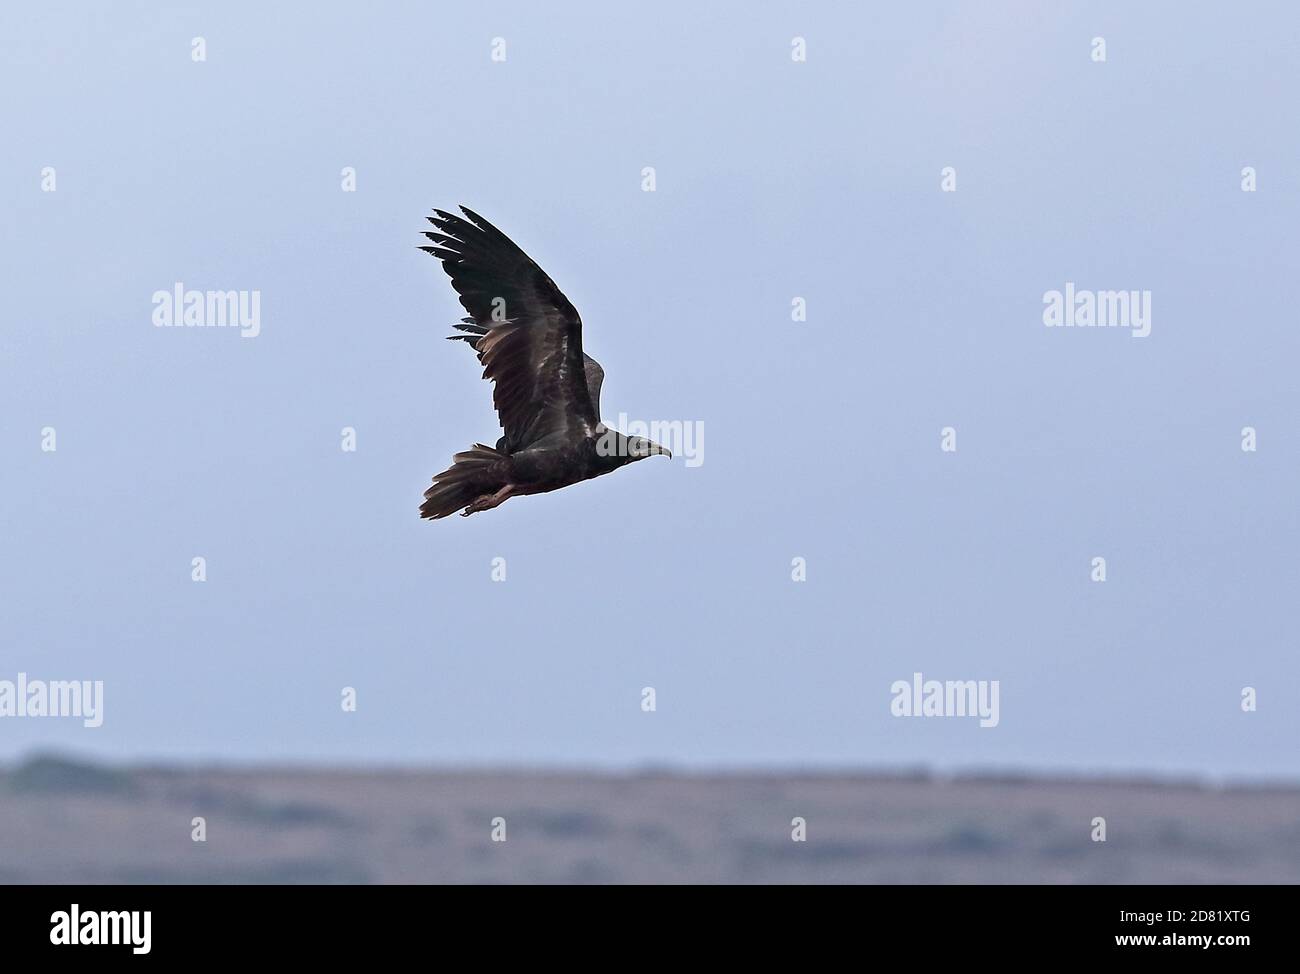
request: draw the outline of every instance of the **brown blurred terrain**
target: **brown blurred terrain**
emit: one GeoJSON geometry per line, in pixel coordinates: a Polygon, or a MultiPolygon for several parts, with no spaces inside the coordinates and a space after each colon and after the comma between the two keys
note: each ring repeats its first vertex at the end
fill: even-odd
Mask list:
{"type": "Polygon", "coordinates": [[[57,757],[36,757],[0,775],[0,883],[905,883],[1294,883],[1300,881],[1300,787],[1231,787],[1135,780],[960,777],[867,773],[608,774],[559,772],[339,771],[302,769],[111,768],[57,757]],[[791,820],[798,815],[807,821],[807,842],[791,842],[791,820]],[[191,841],[191,819],[206,818],[207,842],[191,841]],[[491,842],[492,818],[506,819],[507,842],[491,842]],[[1106,818],[1107,842],[1091,842],[1092,819],[1106,818]]]}

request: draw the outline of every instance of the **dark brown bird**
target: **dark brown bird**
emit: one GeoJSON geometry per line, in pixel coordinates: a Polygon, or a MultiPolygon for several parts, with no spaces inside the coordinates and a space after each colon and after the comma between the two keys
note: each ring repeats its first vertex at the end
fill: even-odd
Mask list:
{"type": "Polygon", "coordinates": [[[470,343],[494,386],[493,399],[504,434],[493,448],[479,443],[453,457],[453,466],[435,476],[419,512],[424,519],[439,519],[460,510],[463,516],[494,508],[512,496],[547,492],[604,474],[651,455],[672,453],[644,437],[629,437],[606,427],[599,418],[599,395],[604,373],[598,363],[582,351],[582,323],[578,313],[545,272],[501,231],[463,205],[464,218],[437,209],[429,220],[439,231],[425,233],[433,245],[420,248],[440,260],[469,316],[454,326],[464,334],[448,337],[470,343]]]}

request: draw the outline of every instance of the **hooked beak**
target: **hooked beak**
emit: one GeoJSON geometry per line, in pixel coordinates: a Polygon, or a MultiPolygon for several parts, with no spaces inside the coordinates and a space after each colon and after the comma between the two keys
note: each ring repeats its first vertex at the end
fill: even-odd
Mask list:
{"type": "Polygon", "coordinates": [[[666,448],[658,444],[652,443],[651,446],[651,453],[652,455],[656,454],[663,455],[671,459],[673,454],[666,448]]]}

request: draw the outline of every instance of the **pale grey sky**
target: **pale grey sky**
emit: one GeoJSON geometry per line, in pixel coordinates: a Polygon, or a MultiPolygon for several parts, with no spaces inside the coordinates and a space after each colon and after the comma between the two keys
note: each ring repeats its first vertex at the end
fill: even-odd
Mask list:
{"type": "Polygon", "coordinates": [[[1296,608],[1300,436],[1295,311],[1300,13],[1287,2],[1210,10],[1187,4],[735,4],[642,7],[418,4],[284,11],[253,4],[22,7],[0,13],[6,285],[0,363],[0,678],[104,679],[105,721],[0,719],[0,759],[51,746],[115,758],[634,765],[911,765],[1300,774],[1296,608]],[[467,351],[442,339],[461,311],[440,268],[416,249],[428,210],[464,202],[486,215],[536,258],[583,314],[587,347],[606,367],[605,415],[704,423],[704,465],[658,460],[462,521],[421,523],[419,497],[453,452],[497,436],[488,388],[467,351]],[[193,288],[261,290],[261,335],[152,327],[150,295],[179,281],[193,288]],[[891,718],[889,685],[918,671],[930,678],[1000,680],[1000,724],[891,718]],[[1042,294],[1066,286],[1152,292],[1152,334],[1043,327],[1042,294]],[[357,687],[359,711],[341,713],[341,687],[357,687]],[[193,556],[207,557],[208,582],[190,582],[193,556]],[[940,452],[942,427],[957,428],[958,452],[940,452]],[[808,322],[790,321],[792,297],[807,298],[808,322]],[[1240,450],[1242,427],[1258,429],[1258,452],[1240,450]],[[1258,688],[1259,711],[1241,712],[1244,686],[1258,688]],[[807,38],[808,62],[791,62],[792,37],[807,38]],[[657,688],[657,713],[640,711],[643,686],[657,688]],[[1242,167],[1256,167],[1258,192],[1241,192],[1242,167]],[[957,169],[957,192],[940,192],[942,167],[957,169]],[[339,450],[342,427],[357,429],[357,452],[339,450]],[[641,167],[656,167],[657,191],[641,192],[641,167]],[[44,426],[57,428],[57,453],[39,449],[44,426]],[[790,581],[793,557],[807,558],[808,581],[790,581]],[[1088,579],[1096,555],[1107,558],[1108,581],[1088,579]],[[357,192],[339,190],[345,166],[356,167],[357,192]],[[494,557],[507,559],[507,582],[490,581],[494,557]],[[41,192],[42,168],[55,167],[57,191],[41,192]],[[490,60],[492,38],[506,38],[506,62],[490,60]],[[206,39],[207,61],[191,61],[192,37],[206,39]],[[1106,38],[1107,61],[1090,59],[1094,36],[1106,38]]]}

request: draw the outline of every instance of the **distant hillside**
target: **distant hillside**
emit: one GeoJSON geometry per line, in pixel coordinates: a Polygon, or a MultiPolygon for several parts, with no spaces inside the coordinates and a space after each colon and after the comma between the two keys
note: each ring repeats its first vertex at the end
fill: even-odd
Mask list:
{"type": "Polygon", "coordinates": [[[568,773],[139,768],[121,770],[56,756],[40,756],[0,775],[0,882],[252,883],[617,882],[968,883],[1300,883],[1300,790],[1290,787],[1217,789],[1190,783],[1000,777],[940,779],[918,774],[592,774],[568,773]],[[205,819],[206,843],[191,840],[195,817],[205,819]],[[806,822],[806,842],[791,841],[796,817],[806,822]],[[1092,841],[1095,818],[1105,818],[1106,842],[1092,841]],[[492,841],[494,819],[504,819],[506,842],[492,841]]]}

